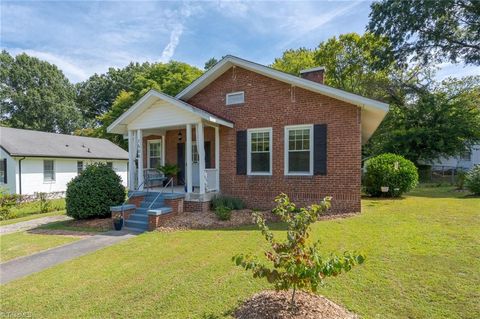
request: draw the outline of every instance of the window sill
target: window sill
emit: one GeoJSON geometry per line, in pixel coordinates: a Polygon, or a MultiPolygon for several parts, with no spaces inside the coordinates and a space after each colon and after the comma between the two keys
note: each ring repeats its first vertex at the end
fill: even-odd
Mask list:
{"type": "Polygon", "coordinates": [[[270,173],[250,173],[246,175],[249,177],[270,177],[273,175],[270,173]]]}

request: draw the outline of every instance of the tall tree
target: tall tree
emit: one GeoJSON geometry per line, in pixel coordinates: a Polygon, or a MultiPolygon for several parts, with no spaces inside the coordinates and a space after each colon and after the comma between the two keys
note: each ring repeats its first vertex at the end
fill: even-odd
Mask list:
{"type": "Polygon", "coordinates": [[[480,1],[476,0],[382,0],[372,4],[368,29],[378,35],[383,35],[388,37],[395,49],[397,59],[406,59],[412,52],[423,61],[429,61],[433,56],[439,60],[449,60],[456,63],[460,58],[467,64],[480,65],[480,1]]]}
{"type": "Polygon", "coordinates": [[[283,52],[282,57],[276,58],[271,66],[272,67],[278,70],[296,75],[299,75],[301,70],[311,68],[317,66],[315,59],[315,51],[303,47],[298,49],[290,49],[283,52]]]}
{"type": "Polygon", "coordinates": [[[467,77],[462,79],[449,79],[439,84],[433,84],[425,86],[413,86],[405,87],[406,97],[406,104],[393,104],[387,117],[369,142],[366,149],[370,156],[386,152],[400,154],[417,164],[428,163],[440,157],[455,156],[464,152],[474,144],[480,142],[480,77],[467,77]]]}
{"type": "Polygon", "coordinates": [[[100,116],[110,109],[115,99],[122,90],[131,90],[136,75],[147,70],[151,66],[148,62],[140,64],[132,62],[124,68],[111,68],[104,74],[95,74],[85,81],[77,84],[76,89],[77,93],[76,98],[76,103],[81,110],[85,118],[90,121],[95,121],[96,117],[100,116]]]}
{"type": "Polygon", "coordinates": [[[75,104],[75,91],[73,86],[59,69],[54,65],[23,53],[13,57],[7,51],[2,51],[0,55],[0,103],[1,109],[0,120],[2,125],[18,128],[31,129],[51,132],[70,133],[80,126],[82,121],[81,114],[75,104]]]}
{"type": "Polygon", "coordinates": [[[211,58],[207,61],[205,62],[204,69],[206,71],[210,69],[212,67],[217,63],[218,63],[218,60],[214,57],[211,58]]]}

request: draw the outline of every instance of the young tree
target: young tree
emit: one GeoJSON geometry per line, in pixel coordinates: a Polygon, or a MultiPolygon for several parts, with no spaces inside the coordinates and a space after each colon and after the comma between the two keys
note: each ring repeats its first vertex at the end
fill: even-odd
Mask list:
{"type": "Polygon", "coordinates": [[[212,67],[217,63],[218,63],[218,60],[214,57],[210,58],[207,62],[205,62],[204,66],[204,70],[206,71],[210,69],[212,67]]]}
{"type": "Polygon", "coordinates": [[[443,0],[439,1],[425,0],[381,0],[372,4],[368,29],[376,34],[388,37],[395,49],[396,58],[404,60],[413,52],[425,62],[434,57],[440,60],[449,60],[455,63],[460,59],[469,64],[480,65],[480,4],[478,0],[443,0]]]}
{"type": "Polygon", "coordinates": [[[70,133],[82,125],[81,114],[75,104],[75,94],[74,87],[56,66],[23,53],[13,57],[7,51],[2,51],[0,55],[0,107],[1,111],[0,118],[2,125],[18,128],[39,130],[49,132],[70,133]]]}
{"type": "Polygon", "coordinates": [[[319,241],[309,245],[308,241],[311,224],[317,221],[319,216],[329,209],[331,199],[327,197],[319,204],[312,205],[305,208],[298,208],[290,200],[286,194],[281,194],[274,199],[278,206],[272,211],[288,226],[286,242],[277,240],[266,224],[265,219],[259,214],[255,214],[256,222],[262,233],[271,246],[271,250],[264,251],[267,260],[274,264],[272,268],[257,260],[254,256],[241,254],[237,255],[232,258],[236,265],[252,271],[254,277],[266,278],[269,283],[273,283],[276,290],[286,290],[293,289],[291,303],[295,306],[295,293],[297,289],[307,289],[315,292],[325,277],[335,276],[348,271],[355,265],[364,263],[365,255],[345,252],[341,257],[332,254],[327,257],[322,257],[319,248],[319,241]]]}

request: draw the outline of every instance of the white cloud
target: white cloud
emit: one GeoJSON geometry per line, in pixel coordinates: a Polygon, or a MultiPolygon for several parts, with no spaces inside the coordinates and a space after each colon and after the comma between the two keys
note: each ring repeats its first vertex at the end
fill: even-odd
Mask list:
{"type": "Polygon", "coordinates": [[[170,40],[162,52],[160,59],[161,62],[167,62],[171,59],[175,52],[175,50],[178,45],[180,41],[180,38],[183,32],[183,25],[179,24],[174,27],[174,28],[171,32],[170,36],[170,40]]]}

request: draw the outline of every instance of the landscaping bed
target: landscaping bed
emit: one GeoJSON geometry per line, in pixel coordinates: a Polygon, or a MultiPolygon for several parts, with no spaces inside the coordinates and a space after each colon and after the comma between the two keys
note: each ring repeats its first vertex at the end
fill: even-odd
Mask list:
{"type": "Polygon", "coordinates": [[[70,220],[51,223],[38,227],[35,231],[47,230],[51,230],[72,232],[78,232],[91,233],[102,232],[107,231],[113,229],[113,223],[111,218],[94,218],[96,219],[76,220],[70,220]]]}
{"type": "Polygon", "coordinates": [[[350,312],[343,307],[338,305],[324,297],[300,291],[296,292],[295,301],[295,306],[291,306],[291,291],[272,291],[268,290],[256,294],[251,298],[245,301],[234,313],[234,317],[238,319],[331,319],[356,319],[360,317],[350,312]]]}

